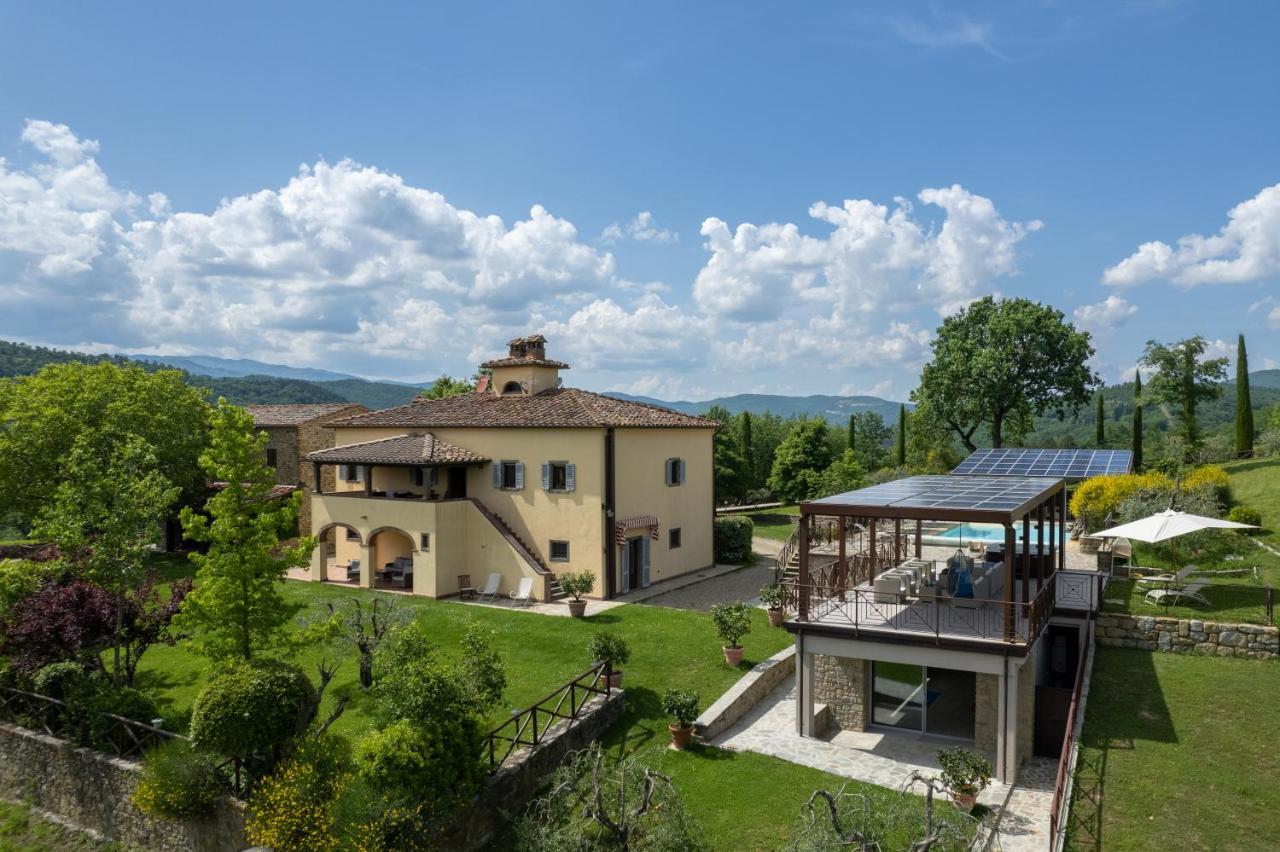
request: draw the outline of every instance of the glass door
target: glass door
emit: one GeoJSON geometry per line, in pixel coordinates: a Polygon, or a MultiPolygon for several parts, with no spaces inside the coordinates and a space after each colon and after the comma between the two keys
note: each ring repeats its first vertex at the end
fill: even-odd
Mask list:
{"type": "Polygon", "coordinates": [[[873,713],[872,720],[875,724],[922,731],[924,724],[925,669],[921,666],[877,661],[873,666],[873,713]]]}

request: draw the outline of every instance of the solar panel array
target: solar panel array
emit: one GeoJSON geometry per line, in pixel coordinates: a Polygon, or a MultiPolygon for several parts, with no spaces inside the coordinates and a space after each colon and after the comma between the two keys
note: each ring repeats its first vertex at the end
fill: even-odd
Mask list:
{"type": "Polygon", "coordinates": [[[1045,476],[1063,479],[1080,480],[1099,475],[1129,473],[1132,467],[1132,452],[1127,450],[1001,448],[977,450],[952,471],[953,475],[1010,476],[1045,476]]]}
{"type": "Polygon", "coordinates": [[[1011,511],[1058,485],[1058,479],[1050,477],[1036,478],[1032,477],[1020,478],[992,476],[948,476],[914,476],[812,501],[812,505],[835,505],[861,507],[868,510],[890,508],[937,509],[992,511],[1011,511]]]}

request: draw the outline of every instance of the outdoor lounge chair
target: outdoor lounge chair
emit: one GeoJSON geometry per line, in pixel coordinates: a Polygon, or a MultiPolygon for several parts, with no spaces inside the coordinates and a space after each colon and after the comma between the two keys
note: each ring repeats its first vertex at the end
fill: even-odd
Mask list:
{"type": "Polygon", "coordinates": [[[494,572],[489,574],[484,587],[480,592],[478,596],[481,601],[487,599],[494,600],[499,591],[502,578],[501,573],[494,572]]]}
{"type": "Polygon", "coordinates": [[[413,589],[413,573],[412,566],[403,570],[393,572],[391,576],[391,584],[393,588],[409,589],[413,589]]]}
{"type": "Polygon", "coordinates": [[[361,564],[359,559],[353,559],[348,563],[347,570],[347,581],[359,583],[361,572],[360,568],[361,564]]]}
{"type": "Polygon", "coordinates": [[[1200,590],[1204,588],[1209,584],[1201,582],[1190,584],[1182,588],[1154,589],[1148,591],[1144,597],[1144,601],[1156,605],[1177,605],[1183,598],[1208,607],[1211,603],[1202,595],[1200,590]]]}
{"type": "Polygon", "coordinates": [[[520,578],[517,589],[511,596],[512,599],[517,605],[528,606],[532,603],[533,579],[528,577],[520,578]]]}
{"type": "MultiPolygon", "coordinates": [[[[1199,569],[1194,565],[1188,565],[1175,574],[1161,573],[1139,577],[1136,582],[1140,585],[1149,585],[1156,584],[1167,585],[1185,582],[1192,573],[1199,569]]],[[[1130,571],[1137,571],[1150,570],[1134,566],[1130,571]]]]}

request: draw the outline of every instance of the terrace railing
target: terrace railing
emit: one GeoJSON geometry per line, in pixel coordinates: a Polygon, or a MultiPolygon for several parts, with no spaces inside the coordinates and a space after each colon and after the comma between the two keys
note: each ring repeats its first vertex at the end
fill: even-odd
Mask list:
{"type": "Polygon", "coordinates": [[[561,686],[541,700],[513,714],[509,719],[489,733],[486,740],[486,750],[490,773],[498,771],[508,758],[520,748],[535,748],[554,730],[563,725],[571,725],[592,708],[595,695],[607,698],[611,693],[610,677],[613,672],[609,661],[596,662],[590,669],[561,686]]]}
{"type": "Polygon", "coordinates": [[[138,759],[149,749],[181,736],[142,722],[104,712],[83,711],[55,698],[6,687],[0,687],[0,719],[36,731],[89,746],[119,758],[138,759]]]}
{"type": "Polygon", "coordinates": [[[1057,849],[1059,830],[1062,824],[1065,809],[1069,808],[1068,799],[1071,787],[1071,775],[1075,742],[1075,731],[1081,709],[1084,677],[1092,641],[1092,628],[1085,631],[1084,647],[1080,659],[1068,712],[1062,746],[1057,771],[1050,811],[1050,849],[1057,849]]]}

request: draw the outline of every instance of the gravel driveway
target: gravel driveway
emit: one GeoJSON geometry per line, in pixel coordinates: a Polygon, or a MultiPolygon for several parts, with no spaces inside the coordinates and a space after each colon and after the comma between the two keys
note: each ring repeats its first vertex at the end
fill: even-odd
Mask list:
{"type": "Polygon", "coordinates": [[[650,605],[689,610],[708,611],[713,604],[741,600],[756,603],[761,587],[773,583],[773,563],[771,558],[761,558],[758,553],[755,562],[749,566],[644,600],[639,605],[650,605]]]}

